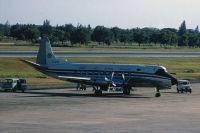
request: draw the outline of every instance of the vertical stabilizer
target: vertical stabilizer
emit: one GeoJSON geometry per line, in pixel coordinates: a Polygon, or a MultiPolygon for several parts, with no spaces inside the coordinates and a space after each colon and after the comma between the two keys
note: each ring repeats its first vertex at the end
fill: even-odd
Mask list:
{"type": "Polygon", "coordinates": [[[47,65],[57,63],[59,63],[59,59],[56,58],[52,50],[52,49],[49,39],[46,37],[42,38],[42,39],[40,43],[39,51],[38,51],[36,63],[42,65],[47,65]]]}

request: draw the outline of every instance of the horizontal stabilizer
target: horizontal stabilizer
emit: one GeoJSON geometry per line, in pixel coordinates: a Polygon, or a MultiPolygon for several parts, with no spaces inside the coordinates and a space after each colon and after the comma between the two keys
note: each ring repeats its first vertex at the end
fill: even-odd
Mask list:
{"type": "Polygon", "coordinates": [[[34,68],[38,70],[42,70],[46,68],[42,66],[41,65],[31,61],[27,60],[20,60],[23,62],[34,68]]]}

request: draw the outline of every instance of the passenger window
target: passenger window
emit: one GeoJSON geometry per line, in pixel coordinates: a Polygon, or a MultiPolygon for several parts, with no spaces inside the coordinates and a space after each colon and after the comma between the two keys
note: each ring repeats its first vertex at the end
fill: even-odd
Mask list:
{"type": "Polygon", "coordinates": [[[129,74],[127,73],[123,74],[126,76],[129,76],[129,74]]]}
{"type": "Polygon", "coordinates": [[[97,72],[93,73],[96,75],[99,75],[99,73],[97,72]]]}
{"type": "Polygon", "coordinates": [[[134,76],[135,74],[136,73],[131,73],[131,76],[134,76]]]}
{"type": "Polygon", "coordinates": [[[100,75],[103,75],[103,72],[100,72],[100,75]]]}
{"type": "Polygon", "coordinates": [[[93,73],[91,72],[87,73],[90,75],[93,75],[93,73]]]}
{"type": "Polygon", "coordinates": [[[106,72],[106,75],[110,75],[110,72],[106,72]]]}

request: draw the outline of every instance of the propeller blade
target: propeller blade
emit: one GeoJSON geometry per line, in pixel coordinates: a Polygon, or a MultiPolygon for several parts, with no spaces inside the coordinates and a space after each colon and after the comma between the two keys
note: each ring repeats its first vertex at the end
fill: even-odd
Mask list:
{"type": "Polygon", "coordinates": [[[125,82],[125,76],[126,75],[122,74],[122,77],[125,82]]]}
{"type": "Polygon", "coordinates": [[[106,81],[110,81],[109,80],[106,76],[105,79],[106,81]]]}
{"type": "Polygon", "coordinates": [[[114,76],[114,72],[112,72],[111,77],[111,82],[114,76]]]}
{"type": "Polygon", "coordinates": [[[112,86],[115,87],[116,87],[116,85],[113,81],[112,83],[112,86]]]}

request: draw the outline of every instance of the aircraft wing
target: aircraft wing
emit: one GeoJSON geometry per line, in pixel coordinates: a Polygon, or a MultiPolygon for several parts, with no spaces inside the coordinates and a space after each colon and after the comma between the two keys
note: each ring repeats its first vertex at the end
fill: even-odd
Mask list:
{"type": "Polygon", "coordinates": [[[108,83],[108,82],[102,79],[93,79],[90,77],[83,77],[69,76],[58,76],[58,78],[64,80],[74,82],[88,82],[94,85],[96,84],[101,85],[107,85],[108,83]]]}
{"type": "Polygon", "coordinates": [[[91,81],[91,78],[87,77],[80,77],[66,76],[58,76],[58,78],[65,80],[76,81],[80,81],[78,82],[85,81],[91,81]]]}

